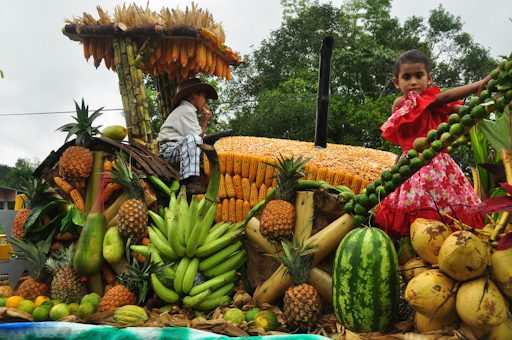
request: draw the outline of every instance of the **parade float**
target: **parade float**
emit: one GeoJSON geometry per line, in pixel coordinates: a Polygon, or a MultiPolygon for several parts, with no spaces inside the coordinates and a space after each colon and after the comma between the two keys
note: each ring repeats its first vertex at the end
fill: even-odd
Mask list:
{"type": "Polygon", "coordinates": [[[98,7],[98,19],[87,13],[66,23],[62,33],[83,45],[84,57],[117,72],[127,126],[99,130],[93,122],[102,111],[90,112],[85,102],[76,103],[75,121],[58,128],[67,134],[62,147],[49,155],[34,173],[36,180],[29,196],[18,198],[18,212],[13,222],[11,242],[16,256],[31,263],[32,272],[14,287],[0,286],[0,333],[24,336],[97,336],[202,338],[263,336],[361,338],[404,338],[424,334],[429,337],[509,339],[512,333],[510,314],[510,218],[512,188],[511,141],[492,146],[500,154],[506,174],[505,196],[485,199],[479,211],[489,214],[488,224],[481,231],[444,215],[443,222],[419,219],[411,225],[411,242],[397,245],[380,229],[371,227],[371,218],[380,201],[441,152],[452,151],[466,143],[476,124],[501,124],[510,130],[510,111],[512,104],[512,60],[503,60],[484,91],[469,101],[460,111],[416,143],[415,148],[396,162],[393,154],[365,148],[329,144],[320,149],[312,143],[252,137],[229,137],[220,139],[214,146],[203,145],[205,175],[209,180],[205,195],[189,195],[185,186],[179,186],[177,170],[156,156],[143,76],[151,76],[158,88],[160,113],[165,118],[178,82],[201,73],[230,80],[230,67],[240,64],[240,57],[225,45],[224,33],[209,13],[193,5],[184,11],[164,8],[158,13],[133,5],[117,7],[112,17],[98,7]]]}

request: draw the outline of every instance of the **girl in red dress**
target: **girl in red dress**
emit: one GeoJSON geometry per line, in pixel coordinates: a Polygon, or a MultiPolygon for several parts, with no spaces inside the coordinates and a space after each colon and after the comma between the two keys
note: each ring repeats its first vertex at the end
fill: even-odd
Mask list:
{"type": "MultiPolygon", "coordinates": [[[[408,236],[410,224],[418,217],[440,220],[440,214],[447,213],[459,219],[464,223],[477,228],[483,227],[484,219],[482,215],[467,213],[467,207],[478,204],[480,201],[469,181],[448,153],[443,152],[434,158],[431,163],[423,167],[408,180],[382,201],[374,221],[393,238],[408,236]]],[[[432,86],[432,77],[427,56],[417,50],[411,50],[402,54],[395,63],[394,84],[404,95],[395,100],[392,106],[392,115],[381,127],[382,137],[400,146],[404,154],[413,147],[414,140],[418,137],[425,137],[430,130],[436,129],[440,123],[447,122],[450,114],[458,112],[462,104],[461,99],[473,93],[478,93],[483,89],[490,78],[488,77],[480,81],[441,92],[438,87],[432,86]]]]}

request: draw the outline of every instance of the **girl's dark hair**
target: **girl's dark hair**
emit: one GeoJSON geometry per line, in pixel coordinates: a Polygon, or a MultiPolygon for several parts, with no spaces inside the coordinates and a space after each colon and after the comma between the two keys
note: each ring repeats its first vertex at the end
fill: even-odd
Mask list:
{"type": "Polygon", "coordinates": [[[394,74],[396,78],[399,73],[401,65],[405,63],[420,63],[424,64],[428,74],[431,70],[430,69],[429,60],[427,56],[422,52],[418,50],[408,50],[399,56],[395,63],[394,70],[394,74]]]}

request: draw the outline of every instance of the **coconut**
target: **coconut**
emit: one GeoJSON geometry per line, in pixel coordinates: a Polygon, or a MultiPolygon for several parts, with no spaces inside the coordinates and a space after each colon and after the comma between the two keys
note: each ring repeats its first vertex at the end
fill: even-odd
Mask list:
{"type": "Polygon", "coordinates": [[[491,256],[491,275],[493,280],[507,298],[512,299],[512,248],[504,250],[498,250],[494,252],[491,256]]]}
{"type": "Polygon", "coordinates": [[[461,281],[466,281],[478,277],[484,273],[488,264],[490,257],[489,249],[486,244],[475,235],[468,231],[461,230],[453,233],[444,241],[438,256],[439,262],[439,268],[445,273],[456,280],[461,281]]]}
{"type": "Polygon", "coordinates": [[[493,281],[487,278],[479,278],[465,283],[458,289],[456,300],[456,309],[459,316],[465,323],[471,326],[496,326],[508,319],[508,306],[506,301],[493,281]]]}
{"type": "Polygon", "coordinates": [[[405,293],[405,300],[418,312],[429,317],[441,318],[449,315],[455,313],[455,281],[443,273],[438,269],[432,269],[426,271],[411,279],[407,285],[405,293]]]}
{"type": "Polygon", "coordinates": [[[418,332],[428,332],[433,331],[440,330],[446,327],[457,327],[459,320],[457,315],[455,312],[445,317],[437,318],[439,317],[433,318],[429,317],[422,314],[418,312],[415,312],[414,317],[414,324],[418,332]]]}
{"type": "Polygon", "coordinates": [[[422,218],[418,218],[411,224],[410,228],[411,240],[413,248],[420,257],[427,262],[433,264],[438,264],[438,255],[441,247],[445,239],[450,235],[451,231],[449,227],[440,221],[422,218]]]}
{"type": "Polygon", "coordinates": [[[504,322],[494,328],[488,337],[487,340],[508,340],[512,339],[512,319],[509,318],[504,322]]]}
{"type": "Polygon", "coordinates": [[[405,263],[402,267],[401,271],[405,281],[407,282],[409,281],[414,277],[430,269],[430,264],[427,264],[424,260],[419,257],[416,257],[411,259],[405,263]]]}
{"type": "MultiPolygon", "coordinates": [[[[467,332],[463,329],[469,329],[476,339],[487,339],[488,336],[494,328],[495,327],[491,327],[475,326],[469,325],[463,322],[462,321],[461,327],[464,333],[466,333],[467,332]]],[[[468,338],[472,338],[467,334],[465,334],[467,339],[468,338]]]]}

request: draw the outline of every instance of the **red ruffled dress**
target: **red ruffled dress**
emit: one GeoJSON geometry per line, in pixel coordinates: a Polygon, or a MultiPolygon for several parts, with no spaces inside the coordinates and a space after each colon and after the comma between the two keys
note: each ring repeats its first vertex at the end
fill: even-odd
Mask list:
{"type": "MultiPolygon", "coordinates": [[[[474,191],[472,186],[457,164],[448,154],[443,152],[434,158],[431,163],[423,167],[408,180],[382,201],[375,217],[375,223],[394,238],[409,236],[409,226],[417,217],[440,220],[438,209],[442,213],[447,213],[467,224],[477,228],[482,228],[484,223],[484,216],[475,213],[469,214],[466,208],[477,204],[481,201],[474,191]]],[[[413,142],[418,137],[425,137],[430,130],[436,129],[440,123],[447,122],[449,115],[454,112],[453,105],[462,103],[459,101],[437,106],[433,109],[426,108],[435,101],[435,97],[440,91],[436,86],[432,86],[421,94],[412,91],[406,95],[400,106],[396,108],[390,117],[381,127],[382,137],[400,146],[404,153],[413,148],[413,142]]]]}

